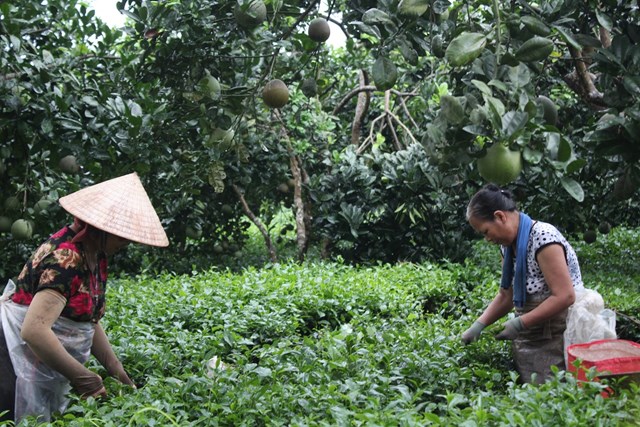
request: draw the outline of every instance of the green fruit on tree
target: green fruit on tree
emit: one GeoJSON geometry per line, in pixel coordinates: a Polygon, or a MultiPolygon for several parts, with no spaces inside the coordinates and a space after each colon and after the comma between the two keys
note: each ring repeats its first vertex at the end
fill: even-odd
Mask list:
{"type": "Polygon", "coordinates": [[[33,229],[32,225],[29,221],[22,219],[18,219],[12,224],[11,229],[11,233],[15,239],[22,240],[30,239],[32,237],[33,229]]]}
{"type": "Polygon", "coordinates": [[[221,149],[225,150],[231,147],[233,140],[235,136],[235,131],[232,129],[227,130],[220,128],[215,128],[209,136],[208,143],[212,146],[218,145],[221,149]]]}
{"type": "Polygon", "coordinates": [[[632,197],[636,190],[636,187],[629,173],[625,173],[618,178],[614,185],[613,194],[614,198],[619,201],[627,200],[632,197]]]}
{"type": "Polygon", "coordinates": [[[383,91],[389,90],[395,85],[397,78],[397,69],[394,63],[387,57],[379,56],[373,65],[372,70],[372,76],[375,85],[378,90],[383,91]]]}
{"type": "Polygon", "coordinates": [[[262,98],[265,104],[271,108],[280,108],[287,104],[289,97],[289,92],[287,87],[284,82],[278,79],[273,79],[266,84],[262,92],[262,98]]]}
{"type": "Polygon", "coordinates": [[[76,157],[72,155],[67,155],[60,160],[59,165],[60,170],[66,173],[72,174],[79,172],[79,166],[76,157]]]}
{"type": "Polygon", "coordinates": [[[541,95],[536,98],[536,103],[542,107],[543,111],[543,116],[546,123],[553,126],[556,126],[558,118],[558,113],[557,108],[554,102],[546,96],[541,95]]]}
{"type": "Polygon", "coordinates": [[[8,232],[12,229],[11,228],[13,221],[8,217],[4,216],[0,216],[0,232],[8,232]]]}
{"type": "Polygon", "coordinates": [[[198,89],[203,95],[215,100],[220,96],[221,90],[221,86],[218,80],[207,71],[206,71],[204,76],[203,76],[198,83],[198,89]]]}
{"type": "Polygon", "coordinates": [[[267,14],[266,4],[261,0],[249,0],[235,6],[234,14],[237,24],[246,29],[253,29],[266,20],[267,14]]]}
{"type": "Polygon", "coordinates": [[[322,43],[326,41],[330,36],[330,27],[326,19],[322,18],[315,18],[310,22],[308,30],[308,36],[314,41],[322,43]]]}
{"type": "Polygon", "coordinates": [[[313,96],[317,95],[317,84],[315,79],[313,78],[308,78],[304,80],[303,81],[300,87],[300,88],[303,94],[309,98],[313,97],[313,96]]]}
{"type": "Polygon", "coordinates": [[[440,102],[441,112],[445,119],[450,123],[454,124],[458,124],[462,122],[466,117],[463,106],[460,101],[456,97],[449,95],[444,94],[440,98],[440,102]]]}
{"type": "Polygon", "coordinates": [[[583,239],[586,243],[590,244],[595,242],[597,239],[597,235],[596,231],[592,229],[587,229],[583,234],[583,239]]]}
{"type": "Polygon", "coordinates": [[[494,143],[487,151],[485,156],[477,160],[478,171],[483,178],[488,181],[500,185],[504,185],[515,180],[522,170],[522,156],[520,151],[512,151],[505,145],[501,143],[494,143]]]}
{"type": "Polygon", "coordinates": [[[435,57],[439,58],[443,58],[445,55],[444,41],[442,36],[440,35],[435,35],[432,40],[431,43],[431,52],[435,57]]]}
{"type": "Polygon", "coordinates": [[[9,212],[13,211],[17,211],[21,208],[21,204],[19,200],[16,196],[11,196],[4,200],[4,209],[9,212]]]}
{"type": "Polygon", "coordinates": [[[38,213],[45,211],[49,208],[52,203],[52,201],[51,200],[46,198],[41,198],[34,206],[34,210],[37,214],[38,213]]]}
{"type": "Polygon", "coordinates": [[[192,239],[199,239],[202,235],[202,230],[199,228],[192,226],[187,226],[185,230],[185,232],[186,236],[192,239]]]}
{"type": "Polygon", "coordinates": [[[217,244],[213,246],[213,249],[214,253],[218,254],[222,254],[224,252],[224,248],[221,245],[217,244]]]}
{"type": "Polygon", "coordinates": [[[600,223],[598,227],[598,231],[603,234],[608,234],[611,230],[611,225],[606,221],[604,221],[600,223]]]}
{"type": "Polygon", "coordinates": [[[282,193],[288,193],[289,191],[289,187],[287,183],[282,183],[278,185],[277,189],[282,193]]]}
{"type": "Polygon", "coordinates": [[[228,204],[223,204],[221,208],[222,213],[229,215],[233,214],[233,207],[228,204]]]}

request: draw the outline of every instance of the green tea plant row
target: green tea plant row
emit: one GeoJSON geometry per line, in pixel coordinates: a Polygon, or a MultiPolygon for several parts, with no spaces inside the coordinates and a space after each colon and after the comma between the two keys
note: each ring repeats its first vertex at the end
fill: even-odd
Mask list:
{"type": "MultiPolygon", "coordinates": [[[[464,347],[458,337],[498,289],[497,248],[478,243],[475,258],[463,264],[407,264],[355,267],[334,263],[278,264],[236,273],[215,270],[184,275],[143,276],[113,280],[108,291],[108,311],[104,324],[117,353],[139,387],[135,390],[107,379],[109,398],[101,401],[74,399],[68,411],[51,422],[56,426],[353,426],[495,425],[632,426],[640,419],[639,387],[633,385],[604,400],[600,394],[605,384],[594,382],[577,385],[572,375],[560,371],[556,378],[542,386],[518,385],[507,344],[491,338],[500,326],[490,328],[477,343],[464,347]],[[216,369],[207,368],[207,362],[215,356],[224,364],[216,369]]],[[[623,297],[616,297],[621,279],[610,281],[585,271],[586,281],[598,277],[598,286],[613,305],[637,303],[640,291],[626,282],[623,297]]],[[[637,240],[622,238],[633,230],[618,235],[622,252],[637,245],[637,240]]],[[[585,259],[602,256],[598,249],[575,246],[585,259]]],[[[630,266],[624,273],[636,281],[636,271],[630,266]]],[[[96,363],[91,367],[104,375],[96,363]]],[[[32,419],[24,425],[38,425],[32,419]]],[[[603,250],[610,244],[602,239],[603,250]]]]}

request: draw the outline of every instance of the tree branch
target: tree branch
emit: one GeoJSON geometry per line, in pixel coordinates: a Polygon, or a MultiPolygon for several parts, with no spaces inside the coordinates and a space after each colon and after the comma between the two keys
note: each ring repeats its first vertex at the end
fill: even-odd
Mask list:
{"type": "Polygon", "coordinates": [[[318,4],[320,0],[314,0],[298,17],[292,26],[282,35],[281,40],[285,40],[290,37],[293,32],[297,26],[301,23],[318,4]]]}
{"type": "Polygon", "coordinates": [[[278,110],[274,110],[274,114],[281,125],[281,137],[285,140],[290,161],[290,167],[294,184],[294,198],[297,243],[298,249],[298,257],[299,261],[303,261],[308,247],[308,234],[304,203],[302,197],[302,182],[303,176],[298,158],[295,154],[287,131],[286,126],[281,117],[278,110]]]}
{"type": "Polygon", "coordinates": [[[583,59],[580,51],[572,46],[568,46],[569,51],[574,62],[575,71],[564,78],[566,83],[584,99],[590,104],[599,108],[603,107],[603,94],[596,89],[591,76],[583,59]]]}
{"type": "MultiPolygon", "coordinates": [[[[373,92],[378,90],[375,86],[371,85],[367,85],[354,89],[347,94],[338,105],[333,110],[332,114],[337,114],[346,104],[351,98],[355,96],[364,91],[369,92],[373,92]]],[[[403,97],[417,96],[417,93],[413,92],[401,92],[394,89],[390,89],[391,93],[398,96],[403,97]]]]}
{"type": "Polygon", "coordinates": [[[275,247],[274,247],[268,232],[258,217],[252,212],[247,203],[243,193],[235,183],[231,183],[232,188],[238,197],[241,203],[244,212],[250,220],[254,223],[261,233],[265,241],[270,258],[272,262],[277,262],[277,257],[275,247]]]}
{"type": "MultiPolygon", "coordinates": [[[[362,123],[368,109],[370,100],[370,95],[368,91],[363,91],[358,93],[356,108],[352,125],[352,135],[351,140],[353,145],[358,145],[360,141],[362,123]]],[[[360,88],[366,87],[368,82],[367,75],[365,70],[360,70],[360,88]]]]}

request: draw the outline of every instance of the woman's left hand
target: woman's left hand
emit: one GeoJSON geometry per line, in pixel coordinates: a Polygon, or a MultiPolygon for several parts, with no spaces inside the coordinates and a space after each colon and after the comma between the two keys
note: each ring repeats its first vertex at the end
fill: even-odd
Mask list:
{"type": "Polygon", "coordinates": [[[516,317],[505,322],[503,331],[496,335],[496,340],[514,340],[522,330],[526,329],[522,320],[520,317],[516,317]]]}

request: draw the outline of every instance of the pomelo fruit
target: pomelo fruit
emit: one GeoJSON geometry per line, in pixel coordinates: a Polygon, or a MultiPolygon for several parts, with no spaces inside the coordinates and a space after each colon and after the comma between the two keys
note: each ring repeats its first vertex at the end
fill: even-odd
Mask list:
{"type": "Polygon", "coordinates": [[[542,106],[543,110],[543,116],[546,123],[550,125],[556,126],[558,118],[558,113],[557,108],[554,102],[546,96],[540,95],[536,100],[537,103],[542,106]]]}
{"type": "Polygon", "coordinates": [[[280,108],[287,104],[289,97],[289,92],[287,87],[285,83],[278,79],[273,79],[266,84],[262,92],[262,98],[266,105],[272,108],[280,108]]]}
{"type": "Polygon", "coordinates": [[[234,14],[237,24],[246,29],[253,29],[266,20],[267,14],[266,4],[261,0],[250,0],[237,5],[234,11],[234,14]]]}
{"type": "Polygon", "coordinates": [[[597,239],[597,235],[596,231],[592,229],[587,229],[583,234],[583,239],[586,243],[590,244],[595,242],[597,239]]]}
{"type": "Polygon", "coordinates": [[[315,79],[313,78],[308,78],[303,80],[301,84],[300,88],[302,92],[306,97],[310,98],[316,95],[317,93],[317,83],[315,79]]]}
{"type": "Polygon", "coordinates": [[[79,172],[79,166],[76,157],[72,155],[67,155],[60,160],[59,165],[60,170],[66,173],[73,174],[79,172]]]}
{"type": "Polygon", "coordinates": [[[32,238],[33,229],[32,225],[29,221],[22,219],[17,219],[11,226],[11,233],[15,239],[22,240],[26,240],[32,238]]]}
{"type": "Polygon", "coordinates": [[[326,19],[322,18],[315,18],[310,22],[308,30],[308,34],[310,38],[314,41],[322,43],[326,41],[330,36],[330,28],[328,23],[326,19]]]}
{"type": "Polygon", "coordinates": [[[477,160],[478,170],[481,176],[488,181],[500,185],[504,185],[515,180],[522,170],[522,154],[518,151],[513,151],[503,144],[498,142],[492,145],[487,151],[485,156],[477,160]]]}

